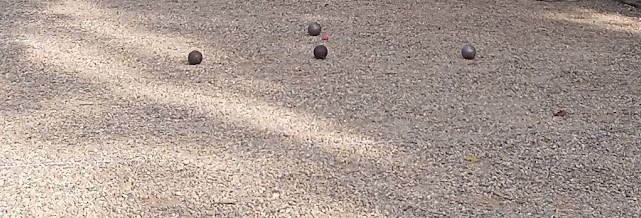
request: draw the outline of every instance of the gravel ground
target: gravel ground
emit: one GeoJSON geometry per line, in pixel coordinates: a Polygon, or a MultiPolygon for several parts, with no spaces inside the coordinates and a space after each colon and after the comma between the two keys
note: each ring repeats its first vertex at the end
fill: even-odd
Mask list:
{"type": "Polygon", "coordinates": [[[416,1],[280,1],[92,0],[46,1],[0,1],[0,82],[0,145],[0,213],[9,217],[501,217],[641,217],[640,195],[641,179],[641,78],[641,20],[639,11],[614,1],[543,2],[530,0],[416,1]],[[306,35],[306,24],[317,19],[331,39],[324,43],[329,49],[328,60],[314,60],[311,50],[323,41],[306,35]],[[474,44],[479,52],[475,61],[461,60],[460,49],[467,41],[474,44]],[[186,54],[195,48],[205,55],[202,65],[186,66],[186,54]],[[561,109],[567,112],[564,116],[552,116],[561,109]]]}

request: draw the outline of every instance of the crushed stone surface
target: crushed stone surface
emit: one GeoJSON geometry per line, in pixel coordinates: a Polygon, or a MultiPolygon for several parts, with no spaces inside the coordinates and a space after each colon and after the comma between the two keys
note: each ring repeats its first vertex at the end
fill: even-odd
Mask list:
{"type": "Polygon", "coordinates": [[[639,10],[618,2],[593,0],[549,2],[528,0],[462,1],[238,1],[26,0],[0,2],[0,103],[0,214],[6,217],[637,217],[641,216],[640,190],[641,186],[641,18],[639,10]],[[307,35],[307,23],[318,20],[330,41],[307,35]],[[199,49],[205,56],[201,65],[186,65],[188,52],[199,49]],[[460,51],[467,42],[477,48],[476,60],[463,60],[460,51]],[[326,60],[314,60],[312,49],[322,43],[330,50],[326,60]]]}

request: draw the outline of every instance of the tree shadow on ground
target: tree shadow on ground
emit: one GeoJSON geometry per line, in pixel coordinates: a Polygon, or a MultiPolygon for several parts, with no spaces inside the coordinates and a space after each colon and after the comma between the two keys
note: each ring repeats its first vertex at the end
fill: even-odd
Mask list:
{"type": "MultiPolygon", "coordinates": [[[[321,211],[325,214],[334,214],[333,210],[352,215],[382,211],[399,215],[423,216],[430,213],[421,209],[427,207],[411,199],[436,188],[428,182],[401,190],[392,190],[385,184],[400,184],[405,180],[422,181],[427,177],[402,170],[409,167],[392,163],[361,161],[333,155],[317,148],[313,142],[302,143],[283,135],[254,129],[221,120],[187,106],[156,103],[109,94],[112,88],[73,75],[80,72],[70,72],[50,67],[36,76],[41,80],[53,80],[60,77],[67,78],[68,83],[59,83],[58,86],[70,87],[79,84],[88,87],[88,92],[69,92],[73,97],[56,96],[46,100],[36,96],[26,96],[22,100],[28,102],[59,102],[21,113],[3,112],[5,120],[22,121],[16,127],[31,137],[16,139],[12,142],[33,142],[36,147],[24,145],[13,150],[13,154],[34,153],[47,149],[48,156],[40,160],[11,157],[11,162],[28,163],[35,161],[98,159],[134,160],[124,166],[102,167],[88,173],[99,180],[90,182],[94,185],[86,192],[95,192],[107,200],[128,196],[122,204],[102,204],[102,210],[138,213],[143,216],[178,214],[185,216],[223,215],[247,216],[253,214],[281,214],[287,208],[306,211],[321,211]],[[221,210],[210,196],[235,203],[221,210]],[[131,182],[131,187],[122,189],[122,183],[131,182]],[[172,192],[183,192],[175,197],[172,192]],[[293,203],[292,198],[303,202],[293,203]],[[358,169],[372,169],[364,172],[358,169]]],[[[8,176],[13,177],[27,173],[36,175],[44,172],[38,169],[27,169],[8,176]]],[[[40,185],[33,180],[21,183],[30,187],[21,190],[25,192],[40,185]]],[[[76,195],[72,185],[58,190],[76,195]]],[[[82,204],[82,200],[65,202],[70,206],[82,204]]],[[[21,184],[17,179],[9,185],[21,184]]],[[[435,176],[440,172],[432,171],[435,176]]]]}
{"type": "MultiPolygon", "coordinates": [[[[640,119],[635,98],[639,94],[638,81],[631,72],[638,72],[638,61],[633,56],[612,55],[612,50],[633,49],[621,45],[638,42],[638,35],[609,31],[607,36],[564,21],[552,22],[539,14],[546,12],[543,5],[534,6],[532,10],[515,16],[514,7],[523,3],[476,5],[470,2],[439,2],[402,4],[331,2],[320,16],[312,15],[317,4],[300,11],[298,5],[231,3],[226,4],[198,3],[191,5],[192,13],[185,13],[186,4],[158,2],[104,1],[95,4],[119,14],[124,29],[140,30],[136,36],[161,35],[158,39],[182,35],[207,52],[226,55],[196,67],[177,66],[178,61],[162,62],[181,56],[164,53],[163,59],[144,49],[133,40],[124,44],[124,53],[139,59],[123,60],[126,70],[140,65],[142,73],[135,75],[154,83],[193,88],[201,93],[229,92],[288,110],[333,120],[341,131],[370,138],[395,152],[388,164],[356,160],[354,165],[340,163],[336,156],[301,142],[277,143],[289,140],[283,135],[235,135],[237,131],[246,132],[245,126],[216,132],[230,135],[202,144],[222,144],[225,140],[234,141],[220,153],[246,153],[250,158],[265,158],[266,162],[290,161],[292,169],[273,172],[283,178],[263,187],[291,184],[288,177],[307,178],[310,182],[296,183],[305,191],[315,190],[313,180],[327,181],[320,189],[330,198],[349,199],[368,211],[382,210],[394,215],[413,212],[399,212],[405,203],[415,209],[442,211],[448,214],[586,214],[585,205],[589,205],[598,213],[638,214],[626,197],[618,196],[612,185],[618,183],[620,192],[635,193],[634,170],[624,171],[620,169],[638,169],[639,149],[632,145],[639,139],[633,132],[640,119]],[[318,41],[304,37],[304,25],[310,18],[319,18],[334,37],[329,43],[331,58],[325,61],[314,61],[308,53],[318,41]],[[479,56],[476,62],[458,61],[458,48],[470,38],[478,46],[479,56]],[[319,167],[318,172],[333,172],[348,179],[320,179],[297,169],[319,167]],[[462,160],[467,153],[481,157],[481,164],[468,165],[462,160]],[[562,120],[551,116],[559,108],[568,108],[571,114],[562,120]],[[388,172],[411,174],[372,180],[388,172]],[[622,211],[614,211],[604,201],[619,203],[622,211]],[[284,150],[291,152],[286,158],[269,155],[284,150]],[[405,169],[391,169],[405,162],[415,163],[405,169]],[[587,193],[578,187],[589,187],[600,192],[587,193]],[[400,192],[384,197],[386,188],[400,192]],[[604,179],[608,172],[618,172],[613,179],[604,179]],[[239,138],[255,139],[253,143],[243,142],[239,138]],[[366,202],[367,197],[377,199],[374,204],[366,202]],[[614,39],[621,43],[608,44],[614,39]]],[[[126,124],[113,130],[130,131],[130,126],[158,122],[145,131],[127,136],[143,135],[150,139],[147,143],[176,143],[207,138],[207,133],[188,133],[200,123],[207,129],[224,124],[195,120],[162,121],[161,117],[203,117],[197,113],[160,104],[140,107],[132,104],[120,109],[130,114],[142,114],[156,110],[155,115],[143,115],[146,119],[127,118],[126,124]]],[[[108,37],[109,30],[94,29],[97,35],[80,32],[75,33],[90,38],[103,38],[111,43],[127,38],[127,34],[108,37]]],[[[108,55],[118,47],[97,43],[108,55]]],[[[174,171],[167,169],[156,173],[170,176],[174,171]]],[[[412,215],[427,215],[426,211],[419,211],[412,215]]],[[[100,129],[111,128],[93,123],[100,129]]],[[[176,43],[184,49],[190,46],[176,43]]]]}
{"type": "MultiPolygon", "coordinates": [[[[627,46],[638,41],[639,35],[587,28],[583,25],[569,25],[564,21],[553,22],[540,15],[552,11],[560,13],[577,5],[570,5],[548,8],[540,3],[531,10],[514,17],[516,3],[477,5],[471,3],[395,4],[375,3],[364,5],[334,2],[318,16],[306,11],[296,12],[299,6],[268,3],[253,5],[232,5],[214,15],[209,12],[217,9],[196,4],[193,13],[184,13],[180,10],[168,10],[161,4],[147,4],[139,9],[121,10],[124,17],[144,16],[135,26],[150,32],[163,33],[199,38],[205,50],[230,52],[219,63],[205,64],[195,74],[187,68],[164,66],[176,72],[162,81],[186,86],[192,81],[213,81],[226,90],[293,110],[307,112],[336,121],[343,131],[363,135],[401,150],[397,156],[419,160],[430,160],[464,176],[468,173],[461,159],[467,154],[478,154],[486,160],[484,167],[476,171],[479,185],[459,186],[466,176],[443,177],[443,181],[452,181],[445,189],[456,188],[460,195],[479,193],[498,197],[501,202],[519,203],[517,199],[529,195],[532,204],[545,205],[550,197],[556,206],[577,209],[581,202],[589,202],[590,196],[582,195],[572,202],[567,202],[558,196],[577,195],[577,190],[566,190],[567,181],[592,175],[596,178],[604,172],[631,164],[628,159],[639,155],[637,148],[624,146],[635,140],[633,130],[639,118],[634,99],[638,92],[638,80],[630,73],[635,71],[638,61],[631,55],[612,55],[612,51],[626,49],[632,55],[634,47],[627,46]],[[314,61],[308,53],[317,42],[304,36],[304,25],[310,18],[319,18],[334,36],[329,45],[333,56],[325,62],[314,61]],[[476,62],[457,61],[456,50],[471,37],[481,51],[476,62]],[[561,108],[570,108],[572,115],[564,119],[552,118],[552,113],[561,108]],[[581,159],[596,151],[601,152],[606,157],[581,159]],[[542,160],[556,160],[554,166],[543,164],[542,160]],[[260,88],[255,84],[267,85],[279,89],[260,88]],[[621,141],[617,146],[607,145],[608,141],[621,141]],[[593,145],[589,150],[578,149],[585,144],[593,145]],[[227,74],[213,74],[217,70],[226,70],[227,74]],[[382,9],[373,13],[365,14],[370,9],[382,9]],[[510,183],[502,185],[506,178],[512,178],[510,183]],[[497,192],[495,183],[504,188],[497,192]],[[580,168],[573,163],[592,167],[580,168]],[[409,8],[422,9],[419,13],[409,8]],[[609,44],[614,39],[621,43],[609,44]],[[231,68],[220,67],[229,64],[231,68]]],[[[108,8],[123,9],[128,3],[100,2],[108,8]]],[[[591,179],[568,183],[577,186],[591,184],[591,179]]],[[[622,182],[628,181],[631,174],[621,173],[622,182]]]]}
{"type": "MultiPolygon", "coordinates": [[[[139,212],[132,209],[151,204],[151,215],[177,213],[183,215],[203,215],[214,212],[241,216],[250,214],[259,208],[269,213],[281,213],[288,208],[314,210],[336,215],[375,213],[402,214],[420,216],[430,213],[426,203],[411,199],[425,196],[423,192],[437,188],[428,182],[422,182],[426,177],[413,170],[402,170],[415,167],[409,163],[350,159],[350,154],[340,157],[318,148],[315,141],[305,142],[294,140],[290,136],[225,122],[223,116],[202,113],[190,106],[151,101],[126,92],[127,88],[143,89],[148,87],[127,87],[119,81],[102,81],[94,75],[127,68],[126,74],[138,71],[132,67],[116,64],[117,60],[99,60],[105,57],[87,51],[87,47],[104,52],[116,48],[90,40],[107,38],[54,24],[33,26],[14,32],[12,37],[26,36],[17,47],[12,47],[12,63],[3,66],[8,80],[3,80],[2,85],[8,90],[6,98],[15,100],[3,102],[2,118],[15,124],[4,128],[7,147],[3,148],[7,162],[25,164],[42,161],[95,159],[101,156],[134,161],[121,166],[102,168],[83,172],[93,178],[88,181],[94,185],[86,190],[106,202],[99,201],[100,209],[109,212],[139,212]],[[197,185],[200,179],[211,185],[219,184],[233,186],[214,190],[210,195],[226,196],[238,202],[226,209],[216,210],[218,206],[202,196],[202,192],[211,192],[208,185],[197,185]],[[183,167],[179,161],[190,155],[198,160],[205,160],[229,166],[195,166],[193,171],[186,162],[183,167]],[[402,180],[410,180],[419,184],[399,190],[391,190],[390,184],[403,184],[402,180]],[[166,196],[168,191],[184,192],[181,196],[166,196]],[[115,206],[115,201],[123,196],[128,198],[115,206]],[[242,172],[234,175],[225,168],[230,168],[242,172]],[[123,188],[128,181],[132,182],[133,187],[123,188]],[[289,197],[306,202],[292,202],[289,197]],[[40,27],[37,32],[30,28],[40,27]]],[[[42,184],[36,183],[52,168],[14,169],[2,172],[22,192],[39,191],[41,199],[53,199],[45,194],[54,191],[53,186],[46,186],[42,192],[42,184]],[[17,178],[31,178],[26,181],[17,178]]],[[[54,180],[58,189],[72,196],[81,197],[74,189],[85,184],[66,185],[67,179],[54,180]]],[[[76,199],[62,203],[67,211],[78,212],[67,208],[82,206],[84,200],[76,199]]],[[[79,172],[62,169],[48,172],[55,175],[69,173],[65,176],[74,177],[79,172]]],[[[446,172],[430,171],[434,175],[446,172]]],[[[11,206],[20,207],[18,202],[11,206]]]]}
{"type": "MultiPolygon", "coordinates": [[[[614,37],[629,43],[636,41],[628,34],[614,34],[607,37],[597,36],[579,26],[569,26],[562,22],[555,22],[561,27],[556,28],[546,19],[530,14],[507,21],[508,15],[495,17],[506,22],[503,27],[516,28],[531,25],[528,32],[511,31],[493,32],[491,19],[482,19],[490,13],[483,8],[471,8],[466,4],[440,5],[453,7],[448,9],[435,7],[430,12],[441,10],[443,14],[464,9],[472,10],[477,17],[470,15],[457,18],[445,17],[451,26],[436,22],[408,31],[423,32],[414,38],[395,42],[390,34],[419,22],[405,24],[379,34],[366,35],[355,25],[362,15],[351,18],[337,15],[358,7],[354,4],[342,10],[330,9],[322,12],[331,30],[337,32],[336,42],[328,43],[337,58],[323,62],[313,60],[309,52],[316,42],[304,36],[304,17],[310,17],[311,11],[294,12],[297,6],[266,3],[243,7],[218,4],[215,8],[196,4],[188,6],[202,10],[183,14],[184,8],[150,4],[134,9],[126,2],[101,2],[107,8],[121,10],[124,17],[145,16],[137,26],[152,32],[166,33],[170,30],[185,36],[201,39],[198,45],[210,44],[207,49],[224,51],[227,59],[198,68],[197,74],[185,75],[189,68],[177,67],[173,64],[164,65],[171,70],[162,79],[179,83],[188,83],[193,80],[210,81],[228,89],[293,109],[307,111],[339,121],[345,121],[346,129],[361,133],[374,129],[381,133],[380,141],[413,141],[417,136],[426,142],[435,138],[463,138],[477,129],[464,128],[460,134],[439,131],[445,127],[431,124],[458,122],[473,122],[453,111],[464,109],[466,113],[474,113],[474,108],[461,108],[456,102],[476,98],[498,106],[516,92],[526,92],[521,90],[503,90],[513,88],[500,83],[524,86],[528,89],[538,89],[550,83],[564,81],[554,79],[559,75],[539,72],[571,70],[577,62],[588,63],[587,67],[596,68],[599,63],[591,61],[614,49],[620,50],[631,46],[603,45],[598,42],[614,37]],[[447,49],[457,51],[458,42],[443,37],[456,34],[477,35],[480,49],[484,49],[479,62],[470,65],[460,64],[456,59],[457,52],[441,52],[447,49]],[[489,99],[481,94],[496,94],[506,91],[513,91],[498,99],[489,99]],[[424,127],[435,126],[431,129],[420,129],[421,134],[405,134],[409,131],[417,131],[416,126],[424,127]],[[282,28],[264,32],[269,23],[282,28]],[[242,21],[243,13],[256,14],[242,21]],[[423,33],[440,28],[444,30],[434,33],[423,33]],[[413,45],[413,52],[401,46],[413,45]],[[206,10],[221,12],[213,16],[206,10]],[[468,24],[460,23],[466,20],[477,20],[468,24]],[[257,8],[275,8],[261,12],[257,8]],[[415,121],[431,125],[413,125],[415,121]],[[233,48],[243,43],[247,48],[233,48]],[[222,67],[218,64],[230,64],[230,68],[222,67]],[[517,71],[510,75],[501,71],[517,71]],[[336,24],[342,19],[344,27],[336,24]],[[277,11],[288,11],[283,16],[277,11]],[[252,33],[253,27],[261,30],[252,33]],[[189,25],[190,20],[198,25],[189,25]],[[286,26],[298,25],[293,29],[286,26]],[[379,90],[372,87],[386,87],[379,90]],[[207,24],[208,19],[215,21],[207,24]],[[292,45],[298,43],[306,46],[292,45]]],[[[550,114],[560,100],[538,103],[525,99],[515,107],[492,111],[479,118],[490,119],[504,113],[523,115],[523,110],[538,114],[537,120],[550,114]]],[[[426,17],[427,11],[408,18],[402,14],[371,24],[369,29],[389,29],[395,20],[426,17]]],[[[541,97],[559,98],[563,87],[553,87],[541,97]]],[[[597,78],[585,84],[575,84],[581,88],[598,87],[597,78]]],[[[520,124],[500,119],[492,121],[512,126],[520,124]]],[[[508,14],[509,5],[494,10],[508,14]]],[[[426,5],[410,5],[406,7],[426,8],[426,5]]],[[[333,7],[341,7],[344,2],[335,2],[333,7]]],[[[383,10],[374,16],[388,13],[383,10]]],[[[400,35],[413,35],[413,32],[407,32],[400,35]]],[[[374,9],[380,5],[370,5],[374,9]]],[[[472,120],[480,123],[485,120],[472,120]]]]}
{"type": "Polygon", "coordinates": [[[65,79],[63,78],[53,78],[49,81],[44,81],[33,74],[32,69],[42,69],[46,66],[30,66],[30,62],[24,61],[24,52],[26,48],[20,41],[25,39],[24,36],[14,34],[15,30],[29,28],[28,26],[36,22],[42,22],[46,25],[52,25],[56,20],[60,21],[64,20],[64,16],[51,14],[47,15],[36,14],[34,11],[46,8],[45,4],[32,3],[25,7],[7,2],[1,2],[0,7],[4,9],[1,14],[0,25],[3,25],[0,29],[0,69],[2,85],[2,97],[3,101],[0,107],[0,111],[30,110],[34,110],[38,109],[37,102],[20,100],[32,96],[36,99],[49,99],[55,96],[63,94],[68,91],[52,85],[65,79]],[[13,89],[17,87],[21,87],[18,89],[13,89]]]}
{"type": "MultiPolygon", "coordinates": [[[[478,185],[456,186],[459,194],[480,193],[496,196],[504,202],[521,203],[518,199],[528,196],[530,204],[575,209],[592,198],[571,186],[590,186],[608,171],[638,164],[630,160],[640,155],[638,149],[629,145],[636,140],[634,132],[640,119],[635,98],[639,94],[638,79],[632,72],[638,72],[638,59],[634,54],[639,34],[590,27],[561,20],[555,21],[541,15],[551,12],[561,13],[582,8],[581,4],[532,4],[505,2],[483,5],[459,2],[450,3],[398,4],[372,3],[366,6],[334,1],[318,16],[292,5],[245,5],[224,10],[215,20],[220,21],[230,14],[230,28],[242,33],[237,35],[219,28],[222,22],[209,29],[204,22],[197,28],[187,24],[192,15],[212,18],[204,13],[183,14],[164,11],[161,6],[153,9],[182,19],[180,32],[196,36],[206,42],[218,43],[210,49],[235,50],[231,45],[240,42],[246,45],[236,54],[242,65],[230,72],[239,78],[280,87],[272,92],[247,85],[223,84],[228,88],[247,96],[254,96],[277,105],[311,112],[340,122],[343,129],[395,145],[407,157],[415,155],[452,167],[453,172],[467,173],[458,162],[466,154],[481,154],[487,165],[476,173],[478,185]],[[317,42],[304,40],[304,25],[310,18],[319,18],[334,37],[330,44],[330,59],[324,62],[313,61],[307,53],[317,42]],[[456,60],[459,44],[468,40],[476,43],[480,51],[478,61],[467,65],[456,60]],[[571,110],[571,115],[563,119],[552,118],[552,114],[562,108],[571,110]],[[299,29],[277,28],[272,32],[264,30],[271,25],[279,27],[299,25],[299,29]],[[515,8],[530,8],[515,17],[515,8]],[[578,200],[569,201],[561,196],[571,196],[578,200]],[[290,45],[307,42],[308,47],[290,45]],[[288,11],[283,15],[273,15],[279,11],[288,11]],[[587,144],[591,145],[589,149],[581,149],[587,144]],[[546,165],[544,160],[555,160],[546,165]]],[[[152,32],[164,32],[151,24],[165,23],[167,27],[176,25],[149,18],[138,25],[152,32]]],[[[626,172],[621,172],[619,182],[626,183],[626,190],[634,191],[634,179],[626,172]]],[[[632,208],[626,200],[604,190],[609,199],[632,208]]],[[[201,75],[200,80],[222,81],[221,74],[201,75]]],[[[188,82],[195,77],[171,78],[174,83],[188,82]]],[[[610,211],[606,208],[595,206],[598,211],[610,211]]],[[[605,183],[602,188],[609,190],[609,183],[605,183]]]]}
{"type": "MultiPolygon", "coordinates": [[[[410,197],[435,188],[427,183],[402,190],[391,191],[386,184],[400,183],[389,179],[395,178],[418,181],[424,179],[424,175],[410,174],[398,163],[389,164],[339,158],[315,147],[314,142],[301,143],[277,133],[270,133],[222,121],[208,114],[202,114],[187,105],[174,105],[162,103],[149,103],[144,99],[136,99],[132,96],[117,96],[113,86],[103,85],[78,75],[93,73],[84,71],[68,71],[69,66],[57,66],[49,64],[46,70],[34,72],[34,77],[41,81],[54,81],[65,77],[66,82],[46,85],[41,88],[55,90],[64,87],[69,93],[61,92],[43,96],[21,96],[21,101],[32,102],[37,106],[23,114],[16,112],[4,112],[5,119],[23,121],[21,129],[31,135],[28,140],[43,144],[52,151],[68,150],[67,155],[63,152],[49,154],[48,159],[73,159],[89,150],[101,150],[92,156],[105,155],[114,158],[124,159],[149,156],[150,160],[134,163],[131,167],[147,169],[133,172],[120,168],[103,168],[92,174],[107,179],[90,190],[110,190],[102,194],[108,197],[132,196],[125,204],[125,210],[149,204],[148,199],[164,195],[165,190],[180,190],[184,195],[172,197],[182,203],[169,203],[151,206],[151,214],[205,215],[210,211],[216,211],[214,204],[208,204],[198,193],[207,192],[211,195],[227,196],[239,203],[224,210],[227,215],[234,214],[241,216],[254,211],[251,204],[255,204],[255,198],[267,201],[288,201],[281,199],[271,199],[275,195],[296,195],[290,190],[301,190],[306,193],[308,204],[340,209],[367,196],[367,203],[362,202],[344,213],[366,213],[365,211],[385,210],[389,213],[421,216],[427,211],[420,211],[427,205],[413,204],[391,206],[395,201],[414,202],[410,197]],[[165,152],[194,153],[190,155],[204,159],[226,158],[231,169],[238,169],[234,166],[253,162],[239,176],[222,168],[203,168],[172,165],[172,155],[160,155],[144,150],[158,147],[165,152]],[[207,185],[194,185],[201,179],[206,184],[219,182],[224,185],[243,184],[238,186],[211,191],[207,185]],[[133,188],[120,190],[121,181],[132,180],[133,188]],[[263,187],[262,193],[245,193],[257,187],[263,187]],[[398,197],[405,196],[401,199],[390,199],[390,194],[398,197]],[[255,179],[240,178],[251,174],[255,179]],[[394,168],[398,171],[385,170],[381,168],[394,168]],[[46,113],[49,119],[37,115],[46,113]],[[80,93],[76,90],[80,87],[84,87],[80,93]],[[270,163],[281,163],[274,167],[270,163]],[[357,169],[371,169],[368,171],[361,171],[357,169]]],[[[24,84],[19,82],[10,88],[21,93],[31,90],[21,90],[24,84]]],[[[16,149],[25,153],[36,152],[33,146],[16,149]]],[[[108,210],[117,210],[120,206],[103,205],[108,210]]],[[[31,66],[43,63],[23,61],[31,66]]],[[[272,209],[266,213],[279,213],[278,209],[272,209]]],[[[278,205],[266,202],[267,208],[278,205]]],[[[298,209],[312,206],[299,204],[298,209]]],[[[189,159],[180,154],[177,159],[189,159]]],[[[20,163],[34,160],[15,160],[20,163]]],[[[68,34],[80,34],[69,30],[68,34]]]]}
{"type": "Polygon", "coordinates": [[[635,0],[624,0],[606,1],[590,0],[592,1],[587,1],[580,5],[577,9],[585,9],[594,10],[597,12],[609,14],[614,15],[623,15],[628,17],[637,18],[641,18],[641,1],[635,0]]]}

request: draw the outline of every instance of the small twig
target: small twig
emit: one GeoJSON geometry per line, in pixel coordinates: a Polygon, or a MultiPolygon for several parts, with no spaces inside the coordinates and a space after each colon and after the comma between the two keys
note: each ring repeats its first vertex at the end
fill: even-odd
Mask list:
{"type": "Polygon", "coordinates": [[[235,201],[227,200],[223,201],[219,201],[213,202],[213,204],[224,205],[235,205],[236,203],[235,201]]]}

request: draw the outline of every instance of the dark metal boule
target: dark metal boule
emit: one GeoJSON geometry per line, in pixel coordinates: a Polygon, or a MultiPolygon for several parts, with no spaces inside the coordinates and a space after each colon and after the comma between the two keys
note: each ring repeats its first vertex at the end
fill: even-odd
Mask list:
{"type": "Polygon", "coordinates": [[[319,45],[315,47],[313,52],[316,59],[324,59],[326,58],[328,54],[328,50],[326,46],[322,45],[319,45]]]}
{"type": "Polygon", "coordinates": [[[476,51],[475,47],[469,44],[467,45],[465,45],[462,49],[462,54],[463,58],[470,60],[475,58],[476,52],[476,51]]]}
{"type": "Polygon", "coordinates": [[[194,50],[188,54],[188,63],[191,65],[196,65],[201,63],[203,58],[202,53],[196,50],[194,50]]]}
{"type": "Polygon", "coordinates": [[[309,35],[313,36],[317,36],[320,35],[322,29],[321,25],[317,22],[311,22],[308,27],[308,31],[309,35]]]}

